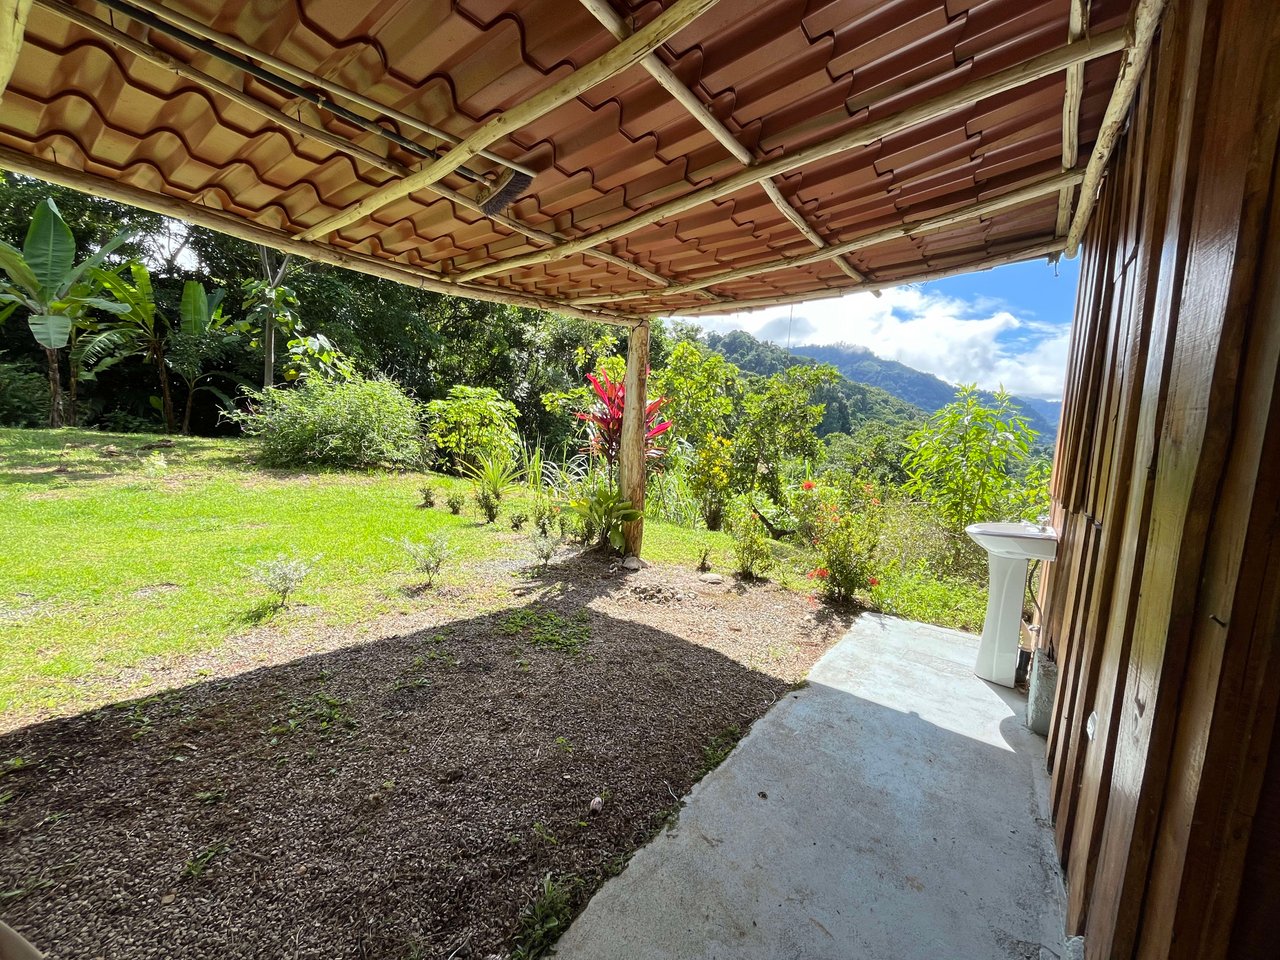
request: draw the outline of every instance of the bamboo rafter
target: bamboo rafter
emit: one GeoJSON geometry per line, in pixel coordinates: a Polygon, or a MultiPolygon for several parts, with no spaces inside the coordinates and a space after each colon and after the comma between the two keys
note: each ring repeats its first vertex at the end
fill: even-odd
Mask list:
{"type": "MultiPolygon", "coordinates": [[[[57,0],[36,0],[39,5],[90,31],[142,59],[164,68],[254,112],[272,122],[301,136],[308,137],[393,175],[404,176],[410,173],[409,168],[377,153],[362,148],[324,128],[291,116],[129,34],[124,32],[84,11],[57,0]]],[[[485,214],[481,201],[437,182],[430,187],[431,191],[459,206],[472,211],[543,246],[552,246],[565,240],[564,235],[539,230],[502,213],[485,214]]],[[[661,287],[671,285],[669,279],[607,251],[589,250],[585,255],[622,268],[661,287]]],[[[453,282],[453,278],[440,274],[443,282],[453,282]]],[[[271,59],[272,65],[284,62],[271,59]]],[[[179,25],[187,26],[184,17],[179,25]]],[[[253,49],[241,44],[243,50],[253,49]]]]}
{"type": "Polygon", "coordinates": [[[1138,0],[1127,32],[1133,39],[1125,48],[1125,54],[1091,154],[1080,190],[1080,197],[1067,236],[1065,251],[1068,257],[1074,257],[1096,202],[1101,181],[1135,97],[1167,0],[1138,0]]]}
{"type": "MultiPolygon", "coordinates": [[[[807,266],[903,237],[916,237],[943,230],[967,221],[988,216],[1063,190],[1071,191],[1083,178],[1083,171],[1067,171],[1036,183],[1030,184],[993,198],[982,201],[921,221],[896,225],[819,250],[727,271],[682,284],[673,285],[661,291],[640,291],[611,295],[595,295],[574,300],[578,306],[688,294],[715,285],[732,282],[786,269],[807,266]]],[[[851,288],[845,287],[842,292],[859,292],[851,288]]]]}
{"type": "Polygon", "coordinates": [[[263,246],[437,293],[466,296],[478,300],[551,311],[589,321],[631,327],[639,321],[637,317],[606,310],[585,309],[536,296],[489,286],[468,286],[444,281],[437,275],[410,265],[315,242],[303,242],[293,235],[248,221],[229,213],[168,195],[150,192],[113,178],[95,176],[0,145],[0,168],[195,224],[263,246]]]}
{"type": "MultiPolygon", "coordinates": [[[[1084,86],[1084,64],[1074,64],[1067,68],[1063,112],[1062,151],[1062,166],[1064,170],[1074,169],[1078,161],[1079,147],[1079,118],[1084,86]]],[[[1085,37],[1088,23],[1089,0],[1071,0],[1068,35],[1069,43],[1085,37]]],[[[1055,234],[1059,236],[1066,236],[1070,225],[1074,189],[1063,189],[1060,194],[1055,234]]]]}
{"type": "MultiPolygon", "coordinates": [[[[641,63],[644,69],[742,165],[749,167],[756,163],[756,156],[739,141],[723,122],[690,90],[656,53],[650,53],[641,63]]],[[[764,179],[759,182],[770,200],[789,222],[815,247],[821,248],[827,245],[825,240],[789,202],[772,179],[764,179]]],[[[629,26],[605,0],[580,0],[592,15],[619,41],[625,40],[631,33],[629,26]]],[[[844,260],[837,258],[836,262],[851,279],[861,282],[866,279],[844,260]]]]}
{"type": "Polygon", "coordinates": [[[1105,56],[1125,48],[1127,32],[1121,28],[1078,41],[924,101],[917,105],[783,157],[755,165],[725,179],[632,216],[620,222],[551,249],[504,259],[459,274],[460,283],[491,275],[568,257],[600,243],[613,241],[639,229],[798,168],[871,143],[959,109],[975,101],[1015,89],[1033,81],[1060,72],[1072,64],[1105,56]]]}
{"type": "Polygon", "coordinates": [[[374,190],[370,195],[299,234],[301,240],[312,240],[329,235],[345,226],[365,218],[392,202],[432,185],[505,136],[529,124],[602,82],[637,64],[647,55],[715,4],[718,0],[678,0],[649,24],[592,62],[485,124],[439,159],[412,174],[374,190]]]}
{"type": "Polygon", "coordinates": [[[744,312],[772,307],[847,296],[852,293],[871,292],[983,271],[1000,266],[1060,254],[1064,247],[1065,240],[1057,239],[1047,242],[1043,242],[995,257],[903,278],[870,282],[858,289],[845,287],[813,292],[705,305],[680,309],[679,316],[709,315],[744,312]]]}

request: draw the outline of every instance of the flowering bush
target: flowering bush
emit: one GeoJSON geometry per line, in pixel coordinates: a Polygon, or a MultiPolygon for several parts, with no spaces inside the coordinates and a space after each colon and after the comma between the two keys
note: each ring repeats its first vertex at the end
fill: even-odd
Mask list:
{"type": "Polygon", "coordinates": [[[709,436],[693,456],[689,469],[689,485],[691,491],[698,501],[700,511],[708,529],[714,531],[719,530],[723,523],[725,507],[730,496],[733,445],[730,439],[720,436],[709,436]]]}
{"type": "Polygon", "coordinates": [[[876,543],[874,520],[865,514],[844,514],[832,513],[821,529],[817,544],[817,550],[823,564],[810,574],[820,582],[825,595],[836,600],[849,599],[855,592],[868,589],[873,579],[870,574],[872,556],[876,543]]]}
{"type": "Polygon", "coordinates": [[[769,543],[770,539],[758,512],[749,505],[744,505],[733,518],[731,525],[734,552],[737,564],[737,572],[745,578],[754,579],[762,578],[773,568],[774,560],[769,543]]]}

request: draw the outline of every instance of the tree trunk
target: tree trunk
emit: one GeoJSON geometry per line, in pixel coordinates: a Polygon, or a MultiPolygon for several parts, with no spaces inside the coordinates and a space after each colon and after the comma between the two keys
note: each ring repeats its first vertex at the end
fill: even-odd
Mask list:
{"type": "Polygon", "coordinates": [[[158,351],[154,357],[161,389],[162,409],[167,433],[173,433],[175,429],[175,414],[169,381],[162,351],[158,351]]]}
{"type": "Polygon", "coordinates": [[[50,396],[49,427],[54,428],[61,427],[63,423],[63,400],[58,350],[46,348],[45,352],[48,365],[48,372],[50,396]]]}
{"type": "Polygon", "coordinates": [[[186,398],[181,431],[184,436],[190,436],[190,421],[192,413],[194,401],[194,382],[187,383],[188,389],[188,393],[186,398]]]}
{"type": "Polygon", "coordinates": [[[271,388],[274,381],[274,370],[275,324],[273,319],[269,317],[264,322],[263,335],[262,339],[264,354],[263,389],[271,388]]]}

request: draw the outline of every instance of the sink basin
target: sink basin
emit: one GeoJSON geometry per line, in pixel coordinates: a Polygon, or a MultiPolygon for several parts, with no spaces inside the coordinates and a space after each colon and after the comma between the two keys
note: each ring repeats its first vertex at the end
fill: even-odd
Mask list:
{"type": "Polygon", "coordinates": [[[983,679],[1009,687],[1013,687],[1018,656],[1023,600],[1030,560],[1050,561],[1056,558],[1057,534],[1051,527],[1022,522],[991,522],[968,525],[965,532],[988,553],[989,578],[988,605],[974,673],[983,679]]]}
{"type": "Polygon", "coordinates": [[[1056,558],[1057,534],[1051,527],[1024,522],[989,522],[972,524],[966,528],[966,533],[990,554],[1011,559],[1030,560],[1052,560],[1056,558]]]}

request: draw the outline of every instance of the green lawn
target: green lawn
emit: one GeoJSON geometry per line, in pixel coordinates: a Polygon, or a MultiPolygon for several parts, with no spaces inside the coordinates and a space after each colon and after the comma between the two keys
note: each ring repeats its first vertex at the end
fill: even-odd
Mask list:
{"type": "MultiPolygon", "coordinates": [[[[439,493],[437,509],[418,509],[424,474],[268,472],[251,465],[247,441],[176,438],[172,448],[154,449],[160,437],[79,431],[0,430],[0,713],[55,707],[82,698],[95,681],[154,658],[206,650],[254,627],[267,594],[247,577],[242,565],[286,553],[316,562],[316,569],[274,624],[282,630],[352,625],[384,613],[411,610],[433,601],[430,591],[415,600],[402,590],[420,581],[402,551],[385,538],[444,533],[457,553],[440,578],[444,585],[483,578],[498,602],[518,584],[517,571],[488,568],[495,560],[532,561],[527,534],[513,534],[504,516],[495,526],[482,525],[470,501],[462,517],[443,509],[444,495],[462,481],[431,475],[439,493]]],[[[704,543],[711,543],[717,570],[731,566],[728,537],[648,521],[644,555],[652,562],[693,565],[704,543]]]]}

